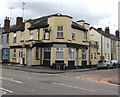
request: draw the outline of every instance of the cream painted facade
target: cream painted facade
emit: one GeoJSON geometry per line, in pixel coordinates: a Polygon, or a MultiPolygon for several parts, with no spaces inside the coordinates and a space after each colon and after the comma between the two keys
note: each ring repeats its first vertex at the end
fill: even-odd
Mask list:
{"type": "Polygon", "coordinates": [[[50,66],[54,64],[55,63],[62,63],[67,64],[65,65],[69,67],[88,66],[89,64],[89,41],[89,25],[85,23],[84,22],[84,27],[75,22],[73,22],[72,17],[63,15],[55,14],[57,15],[53,15],[45,17],[43,17],[35,20],[28,20],[25,24],[21,24],[16,31],[10,32],[10,57],[10,62],[15,63],[17,63],[29,65],[43,65],[50,66]],[[22,29],[23,30],[19,29],[23,25],[24,25],[22,29]],[[14,41],[16,37],[16,42],[14,42],[14,41]],[[39,23],[38,24],[38,25],[35,24],[39,23]],[[40,22],[43,21],[45,22],[40,22]]]}
{"type": "Polygon", "coordinates": [[[104,30],[101,31],[92,27],[90,31],[90,40],[95,41],[99,42],[98,43],[98,50],[97,55],[98,57],[96,62],[95,63],[99,61],[97,60],[101,60],[99,59],[103,58],[107,60],[111,60],[111,41],[110,37],[109,39],[107,35],[107,37],[103,34],[106,33],[102,31],[104,30]]]}

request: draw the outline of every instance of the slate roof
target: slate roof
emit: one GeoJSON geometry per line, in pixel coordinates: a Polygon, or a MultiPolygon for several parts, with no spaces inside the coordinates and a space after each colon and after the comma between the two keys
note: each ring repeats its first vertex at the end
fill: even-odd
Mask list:
{"type": "Polygon", "coordinates": [[[89,28],[92,29],[93,29],[104,36],[111,39],[115,40],[119,40],[120,42],[120,38],[119,38],[112,34],[107,34],[105,31],[101,30],[101,31],[93,27],[89,28]]]}
{"type": "MultiPolygon", "coordinates": [[[[53,16],[62,17],[60,16],[64,17],[68,17],[72,19],[72,17],[66,15],[56,14],[52,14],[54,15],[45,16],[40,18],[34,19],[33,20],[31,19],[27,21],[30,22],[32,24],[30,28],[27,29],[32,30],[34,29],[48,27],[49,26],[48,22],[48,18],[53,16]]],[[[72,20],[72,24],[71,27],[77,29],[85,31],[87,31],[87,29],[86,29],[82,26],[73,21],[72,20]]]]}

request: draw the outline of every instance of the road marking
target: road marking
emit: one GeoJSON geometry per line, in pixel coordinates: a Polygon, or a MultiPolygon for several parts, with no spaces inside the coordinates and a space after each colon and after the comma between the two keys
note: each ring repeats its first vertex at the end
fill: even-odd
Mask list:
{"type": "Polygon", "coordinates": [[[75,77],[76,78],[81,78],[86,76],[88,75],[83,75],[75,77]]]}
{"type": "Polygon", "coordinates": [[[0,90],[2,90],[9,93],[13,93],[13,91],[0,87],[0,90]]]}
{"type": "Polygon", "coordinates": [[[2,79],[14,82],[21,84],[22,82],[21,81],[15,80],[12,78],[10,78],[0,77],[0,79],[2,79]]]}
{"type": "Polygon", "coordinates": [[[65,84],[52,82],[52,84],[54,84],[64,86],[74,88],[84,90],[94,92],[96,91],[94,90],[83,88],[78,87],[74,86],[68,85],[65,84]]]}

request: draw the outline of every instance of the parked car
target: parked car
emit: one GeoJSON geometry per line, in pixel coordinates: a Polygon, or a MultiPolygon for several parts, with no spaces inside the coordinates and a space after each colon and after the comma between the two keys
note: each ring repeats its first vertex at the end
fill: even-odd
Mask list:
{"type": "Polygon", "coordinates": [[[99,62],[98,60],[97,69],[104,68],[108,68],[106,69],[113,68],[113,64],[111,64],[110,60],[100,60],[99,62]]]}
{"type": "Polygon", "coordinates": [[[117,68],[120,67],[120,65],[118,61],[116,60],[110,60],[110,61],[113,66],[113,68],[117,68]]]}

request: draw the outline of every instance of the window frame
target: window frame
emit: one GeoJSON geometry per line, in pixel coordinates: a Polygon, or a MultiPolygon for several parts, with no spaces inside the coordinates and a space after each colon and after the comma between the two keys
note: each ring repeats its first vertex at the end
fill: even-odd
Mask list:
{"type": "Polygon", "coordinates": [[[72,27],[72,40],[75,40],[76,36],[75,28],[74,30],[72,27]]]}
{"type": "Polygon", "coordinates": [[[29,33],[29,39],[32,40],[33,40],[34,35],[32,30],[30,30],[29,33]]]}
{"type": "Polygon", "coordinates": [[[62,47],[56,47],[56,60],[64,60],[64,48],[62,47]],[[57,53],[62,53],[63,57],[62,55],[62,58],[57,58],[57,53]]]}
{"type": "Polygon", "coordinates": [[[16,58],[16,49],[13,49],[13,58],[16,58]]]}
{"type": "Polygon", "coordinates": [[[87,60],[87,50],[86,49],[82,49],[82,56],[82,60],[87,60]],[[85,55],[85,59],[83,56],[83,55],[85,55]],[[83,53],[83,51],[84,51],[84,52],[83,53]]]}
{"type": "Polygon", "coordinates": [[[64,38],[64,26],[57,26],[57,38],[64,38]],[[60,30],[61,29],[63,30],[60,30]]]}
{"type": "Polygon", "coordinates": [[[36,60],[39,60],[40,58],[40,48],[37,48],[37,46],[35,51],[36,53],[36,60]]]}
{"type": "Polygon", "coordinates": [[[17,39],[17,33],[15,33],[17,32],[13,33],[13,43],[16,43],[17,39]]]}
{"type": "Polygon", "coordinates": [[[44,60],[50,60],[51,58],[51,48],[44,48],[44,60]],[[45,53],[49,53],[50,54],[49,58],[45,58],[45,53]]]}
{"type": "Polygon", "coordinates": [[[87,40],[87,31],[83,31],[83,42],[86,42],[87,40]]]}
{"type": "Polygon", "coordinates": [[[24,41],[24,31],[21,31],[21,41],[24,41]]]}
{"type": "Polygon", "coordinates": [[[68,51],[68,60],[75,60],[75,49],[73,48],[69,48],[68,51]],[[70,58],[70,56],[71,56],[71,57],[70,58]]]}

